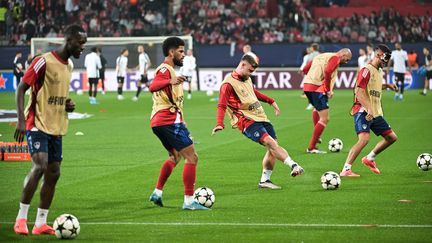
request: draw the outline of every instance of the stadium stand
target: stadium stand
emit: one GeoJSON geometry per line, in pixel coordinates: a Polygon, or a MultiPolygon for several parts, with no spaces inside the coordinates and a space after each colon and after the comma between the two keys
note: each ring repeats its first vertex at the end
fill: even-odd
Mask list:
{"type": "Polygon", "coordinates": [[[431,3],[420,3],[414,0],[384,0],[380,1],[368,0],[311,0],[307,1],[293,0],[167,0],[150,1],[86,0],[40,0],[36,1],[28,0],[11,1],[0,0],[0,45],[28,45],[31,37],[62,37],[65,26],[69,23],[79,23],[92,37],[105,36],[103,37],[166,35],[178,35],[191,34],[198,44],[229,44],[233,42],[240,48],[246,43],[293,43],[326,42],[330,43],[405,42],[432,41],[432,17],[429,11],[432,7],[431,3]]]}

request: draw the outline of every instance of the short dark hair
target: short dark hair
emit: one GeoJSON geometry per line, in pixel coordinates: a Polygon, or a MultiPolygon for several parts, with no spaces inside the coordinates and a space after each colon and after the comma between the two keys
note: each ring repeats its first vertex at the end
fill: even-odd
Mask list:
{"type": "Polygon", "coordinates": [[[181,38],[177,37],[170,37],[166,39],[165,39],[162,47],[164,56],[167,57],[169,54],[169,50],[174,49],[176,49],[181,46],[185,46],[185,43],[181,38]]]}
{"type": "Polygon", "coordinates": [[[127,51],[129,50],[127,48],[123,48],[121,51],[121,54],[123,54],[127,51]]]}
{"type": "Polygon", "coordinates": [[[317,43],[312,43],[311,46],[313,50],[318,51],[319,49],[319,44],[317,43]]]}
{"type": "Polygon", "coordinates": [[[91,48],[91,52],[97,52],[98,50],[98,48],[94,46],[94,47],[91,48]]]}
{"type": "Polygon", "coordinates": [[[69,38],[77,35],[80,33],[85,33],[85,31],[81,26],[77,25],[71,25],[67,27],[64,34],[65,38],[69,38]]]}
{"type": "Polygon", "coordinates": [[[252,67],[256,69],[258,67],[259,63],[258,57],[253,53],[249,52],[249,53],[244,54],[241,59],[242,61],[246,61],[250,64],[251,64],[252,67]]]}

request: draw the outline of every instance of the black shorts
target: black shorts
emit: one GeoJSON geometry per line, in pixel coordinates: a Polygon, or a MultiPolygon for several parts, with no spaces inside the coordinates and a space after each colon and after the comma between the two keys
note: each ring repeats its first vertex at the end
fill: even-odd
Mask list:
{"type": "Polygon", "coordinates": [[[370,133],[370,129],[374,132],[376,136],[384,136],[389,134],[393,131],[392,130],[389,125],[386,121],[382,116],[374,117],[371,121],[367,121],[366,118],[367,113],[365,112],[359,112],[354,115],[354,124],[356,133],[358,134],[363,132],[370,133]]]}
{"type": "Polygon", "coordinates": [[[329,108],[328,103],[328,97],[326,94],[317,92],[312,92],[306,91],[304,92],[308,99],[310,104],[312,104],[314,108],[318,111],[324,110],[329,108]]]}
{"type": "Polygon", "coordinates": [[[120,83],[124,83],[124,78],[126,77],[123,77],[117,76],[117,82],[120,83]]]}
{"type": "Polygon", "coordinates": [[[404,82],[404,73],[400,73],[396,72],[394,74],[395,76],[394,81],[395,79],[395,83],[400,82],[404,82]]]}
{"type": "Polygon", "coordinates": [[[432,79],[432,70],[428,70],[430,71],[426,71],[426,76],[427,80],[428,80],[432,79]]]}
{"type": "Polygon", "coordinates": [[[143,84],[147,84],[149,81],[147,75],[141,75],[140,83],[141,82],[143,84]]]}
{"type": "Polygon", "coordinates": [[[102,73],[102,70],[99,74],[101,80],[104,81],[105,79],[105,72],[103,71],[102,73]]]}
{"type": "Polygon", "coordinates": [[[153,132],[160,140],[163,145],[168,151],[172,151],[174,149],[177,151],[181,151],[182,149],[187,147],[193,144],[193,142],[190,137],[188,130],[183,123],[176,123],[176,124],[160,126],[152,127],[153,132]]]}
{"type": "Polygon", "coordinates": [[[88,78],[89,83],[92,84],[96,84],[97,86],[99,78],[88,78]]]}
{"type": "Polygon", "coordinates": [[[26,134],[28,143],[29,151],[31,155],[41,152],[48,153],[48,163],[57,162],[62,162],[62,136],[56,136],[47,134],[41,131],[32,131],[28,130],[26,134]]]}

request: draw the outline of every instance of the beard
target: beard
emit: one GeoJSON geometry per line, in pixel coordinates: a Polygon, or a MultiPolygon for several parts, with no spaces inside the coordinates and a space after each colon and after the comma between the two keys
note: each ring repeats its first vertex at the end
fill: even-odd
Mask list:
{"type": "Polygon", "coordinates": [[[180,59],[178,59],[174,58],[173,61],[176,66],[182,67],[183,65],[183,61],[180,59]]]}

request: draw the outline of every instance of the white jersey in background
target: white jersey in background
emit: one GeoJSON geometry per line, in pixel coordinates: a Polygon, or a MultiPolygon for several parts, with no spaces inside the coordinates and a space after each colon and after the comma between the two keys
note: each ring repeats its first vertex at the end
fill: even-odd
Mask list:
{"type": "Polygon", "coordinates": [[[368,56],[366,55],[362,55],[364,56],[359,56],[358,61],[358,66],[360,69],[366,66],[369,60],[368,61],[368,56]]]}
{"type": "Polygon", "coordinates": [[[183,62],[183,66],[181,67],[179,71],[181,75],[185,76],[192,77],[194,72],[195,72],[196,65],[196,61],[195,57],[191,56],[185,56],[183,62]]]}
{"type": "Polygon", "coordinates": [[[139,55],[139,73],[140,75],[144,75],[144,72],[147,72],[148,65],[150,62],[149,56],[144,52],[139,55]]]}
{"type": "Polygon", "coordinates": [[[127,70],[128,58],[122,55],[118,57],[116,61],[116,65],[118,66],[117,77],[125,77],[126,75],[127,70]]]}
{"type": "Polygon", "coordinates": [[[391,56],[391,60],[393,60],[393,71],[399,73],[405,73],[406,71],[406,65],[405,63],[408,59],[407,52],[404,50],[393,50],[391,56]]]}
{"type": "Polygon", "coordinates": [[[308,63],[313,60],[314,57],[320,54],[319,53],[318,51],[314,51],[304,56],[303,59],[302,65],[300,66],[300,70],[304,70],[303,69],[307,64],[308,63]]]}
{"type": "Polygon", "coordinates": [[[93,51],[85,56],[85,61],[84,66],[86,67],[87,77],[88,78],[99,78],[99,71],[102,67],[101,61],[99,55],[93,51]]]}

